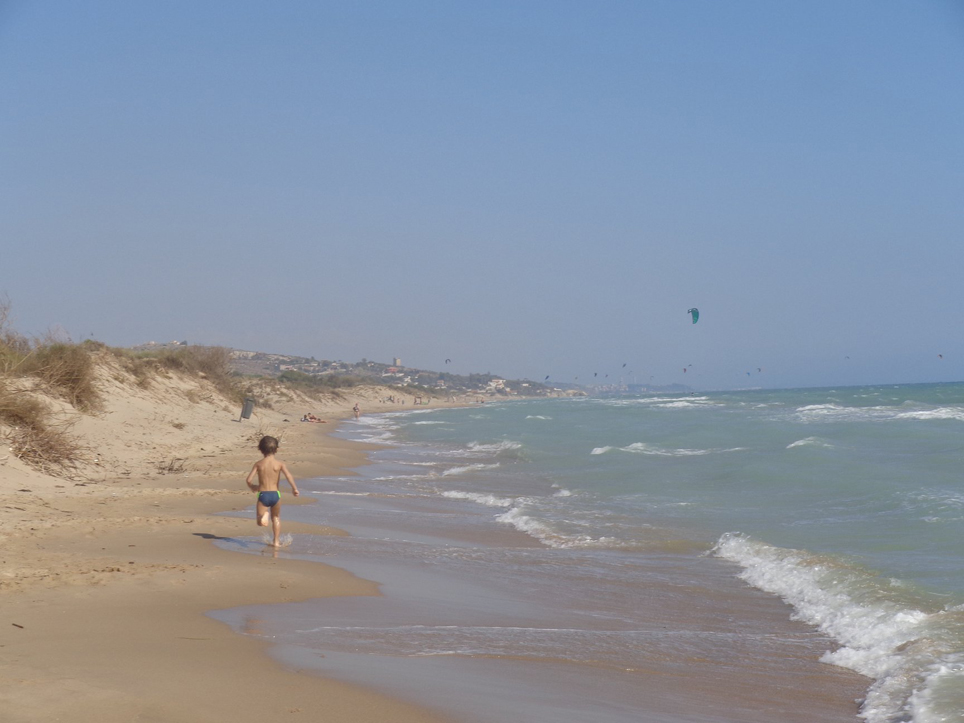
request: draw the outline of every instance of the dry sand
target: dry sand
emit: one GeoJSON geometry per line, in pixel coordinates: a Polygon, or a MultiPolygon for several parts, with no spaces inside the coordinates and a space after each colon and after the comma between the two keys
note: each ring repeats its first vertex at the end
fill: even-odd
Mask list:
{"type": "MultiPolygon", "coordinates": [[[[236,633],[204,612],[246,604],[285,602],[325,596],[379,595],[377,584],[319,563],[227,552],[212,544],[217,537],[256,536],[262,532],[252,520],[215,515],[218,511],[247,509],[254,501],[243,480],[258,455],[254,443],[266,432],[282,438],[280,455],[298,478],[336,474],[364,463],[366,447],[325,436],[357,401],[365,412],[400,408],[378,402],[392,391],[376,388],[353,390],[320,404],[294,395],[275,400],[274,410],[258,410],[252,419],[238,422],[239,410],[202,381],[170,375],[142,389],[109,363],[99,374],[106,405],[97,415],[77,415],[62,404],[59,412],[87,448],[85,463],[68,478],[46,475],[24,465],[4,446],[0,453],[0,720],[11,723],[26,721],[199,721],[442,721],[439,715],[364,689],[284,668],[262,652],[266,643],[236,633]],[[330,421],[329,425],[297,422],[308,410],[330,421]]],[[[343,535],[339,530],[283,522],[284,533],[343,535]]],[[[287,495],[284,504],[312,504],[287,495]]]]}

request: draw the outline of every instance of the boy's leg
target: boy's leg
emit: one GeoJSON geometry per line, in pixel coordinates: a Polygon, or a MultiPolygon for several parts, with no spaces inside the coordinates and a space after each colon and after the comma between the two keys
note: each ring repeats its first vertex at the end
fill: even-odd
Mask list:
{"type": "Polygon", "coordinates": [[[281,504],[280,500],[270,509],[271,515],[271,521],[273,533],[273,543],[276,548],[280,545],[280,512],[281,504]]]}
{"type": "Polygon", "coordinates": [[[256,519],[258,526],[268,526],[268,519],[270,512],[269,508],[262,504],[259,498],[256,504],[256,519]]]}

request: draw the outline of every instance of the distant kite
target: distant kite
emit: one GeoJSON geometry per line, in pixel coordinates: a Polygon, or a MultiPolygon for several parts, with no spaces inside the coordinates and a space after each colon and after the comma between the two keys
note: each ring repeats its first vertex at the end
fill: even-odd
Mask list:
{"type": "Polygon", "coordinates": [[[627,363],[623,363],[622,366],[622,368],[625,368],[627,365],[627,363]]]}
{"type": "Polygon", "coordinates": [[[687,368],[685,366],[683,369],[684,374],[685,373],[687,372],[687,368]]]}
{"type": "Polygon", "coordinates": [[[544,381],[549,379],[549,375],[546,375],[545,379],[544,380],[544,381]]]}
{"type": "Polygon", "coordinates": [[[942,354],[938,354],[938,356],[940,359],[944,359],[943,358],[942,354]]]}
{"type": "Polygon", "coordinates": [[[598,373],[594,373],[594,378],[598,376],[598,373]]]}
{"type": "Polygon", "coordinates": [[[445,362],[445,364],[447,364],[451,363],[451,359],[446,359],[445,362]]]}
{"type": "Polygon", "coordinates": [[[692,323],[695,324],[699,321],[699,310],[695,307],[690,309],[686,312],[692,315],[692,323]]]}

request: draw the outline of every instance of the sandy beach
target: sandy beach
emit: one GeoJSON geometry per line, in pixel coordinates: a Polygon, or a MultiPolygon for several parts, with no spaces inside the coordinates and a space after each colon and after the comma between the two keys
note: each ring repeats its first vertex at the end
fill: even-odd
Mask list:
{"type": "MultiPolygon", "coordinates": [[[[242,481],[258,455],[254,442],[265,432],[282,438],[281,456],[299,478],[341,473],[364,462],[365,447],[326,436],[357,400],[365,411],[394,407],[378,404],[385,390],[365,389],[322,405],[292,398],[239,422],[239,411],[200,380],[171,376],[140,389],[109,365],[98,373],[106,404],[96,415],[74,415],[64,406],[59,410],[85,448],[85,463],[67,477],[46,475],[24,464],[5,448],[0,453],[0,536],[4,546],[0,561],[0,707],[4,721],[243,721],[292,719],[338,721],[434,721],[442,717],[363,689],[286,669],[261,652],[264,644],[206,616],[205,612],[243,604],[288,602],[328,596],[378,596],[378,585],[333,567],[271,556],[253,557],[217,549],[212,540],[261,534],[253,519],[221,516],[215,513],[249,508],[253,499],[242,481]],[[308,410],[331,423],[298,423],[308,410]]],[[[284,532],[339,536],[340,530],[285,523],[284,532]]],[[[286,495],[284,504],[312,504],[286,495]]]]}

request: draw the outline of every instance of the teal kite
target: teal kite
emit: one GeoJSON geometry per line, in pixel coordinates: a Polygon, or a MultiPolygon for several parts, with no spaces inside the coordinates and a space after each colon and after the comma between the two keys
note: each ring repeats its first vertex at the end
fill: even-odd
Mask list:
{"type": "Polygon", "coordinates": [[[695,324],[698,322],[699,316],[699,310],[695,307],[690,309],[686,312],[692,315],[692,323],[695,324]]]}

